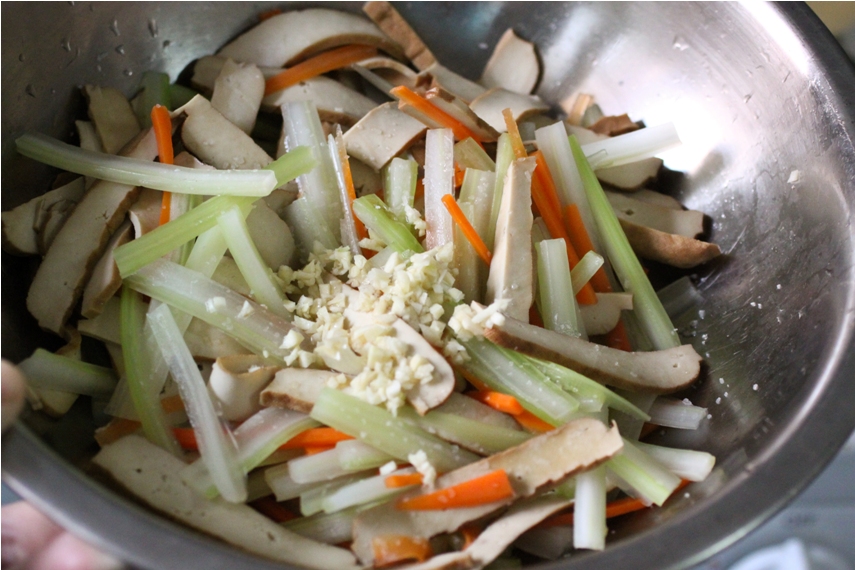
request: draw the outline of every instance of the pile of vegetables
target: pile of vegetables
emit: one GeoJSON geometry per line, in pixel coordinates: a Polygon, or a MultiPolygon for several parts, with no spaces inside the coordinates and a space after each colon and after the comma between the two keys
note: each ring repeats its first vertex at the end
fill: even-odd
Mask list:
{"type": "Polygon", "coordinates": [[[507,30],[478,82],[445,68],[388,2],[368,2],[363,16],[320,8],[272,14],[214,55],[195,61],[191,89],[149,72],[133,100],[108,87],[85,86],[90,121],[78,121],[79,147],[30,133],[16,140],[18,153],[63,170],[55,189],[3,215],[3,247],[20,255],[43,255],[26,303],[41,327],[68,341],[57,354],[40,349],[20,364],[29,381],[31,404],[53,415],[63,415],[80,395],[89,396],[103,425],[94,435],[101,447],[92,464],[159,512],[260,555],[311,568],[479,568],[513,562],[515,548],[552,559],[575,549],[604,549],[608,518],[663,503],[681,486],[707,477],[715,459],[705,452],[664,448],[640,441],[648,425],[697,430],[707,411],[668,395],[690,386],[700,375],[701,358],[690,345],[682,345],[671,320],[692,290],[685,280],[656,293],[639,258],[686,268],[708,262],[721,251],[701,239],[704,216],[644,187],[663,167],[656,155],[680,142],[673,125],[643,126],[624,116],[604,116],[590,95],[580,94],[563,119],[553,119],[548,104],[532,94],[540,72],[535,47],[507,30]],[[83,336],[105,343],[112,368],[80,361],[83,336]]]}

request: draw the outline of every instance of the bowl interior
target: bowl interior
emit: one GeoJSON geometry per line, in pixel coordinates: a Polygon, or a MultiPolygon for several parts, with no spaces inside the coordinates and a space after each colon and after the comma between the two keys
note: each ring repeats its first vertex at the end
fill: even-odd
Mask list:
{"type": "MultiPolygon", "coordinates": [[[[537,45],[544,68],[537,93],[559,111],[579,93],[593,93],[605,114],[626,114],[649,125],[674,122],[685,146],[662,155],[669,172],[659,188],[712,218],[711,237],[727,255],[720,261],[693,272],[701,300],[675,324],[707,362],[703,380],[683,395],[709,409],[709,418],[697,432],[662,431],[658,440],[712,452],[719,459],[713,476],[663,508],[628,517],[613,525],[616,540],[604,553],[585,555],[544,567],[582,568],[634,559],[637,567],[661,568],[691,564],[731,542],[793,497],[830,459],[855,425],[851,408],[855,400],[853,333],[855,286],[853,219],[855,167],[853,102],[840,93],[855,93],[852,69],[832,39],[804,6],[676,3],[543,3],[403,3],[398,7],[442,62],[454,70],[476,79],[496,41],[508,26],[537,45]]],[[[14,154],[14,137],[29,129],[68,140],[83,106],[78,86],[88,82],[116,87],[131,95],[145,69],[165,71],[174,79],[197,57],[209,54],[251,24],[268,3],[3,3],[2,200],[6,210],[47,189],[52,172],[14,154]]],[[[266,564],[137,511],[82,478],[72,466],[93,450],[77,415],[57,424],[31,415],[30,425],[42,435],[40,440],[18,433],[4,439],[4,470],[24,492],[109,549],[145,566],[157,561],[170,567],[209,556],[212,567],[262,567],[266,564]],[[109,516],[96,517],[45,482],[69,478],[109,516]],[[141,535],[179,539],[184,555],[169,551],[156,540],[131,541],[123,533],[142,527],[141,535]],[[65,457],[62,461],[38,441],[45,441],[65,457]]],[[[57,344],[41,334],[22,306],[34,262],[2,255],[2,357],[20,361],[39,344],[57,344]]]]}

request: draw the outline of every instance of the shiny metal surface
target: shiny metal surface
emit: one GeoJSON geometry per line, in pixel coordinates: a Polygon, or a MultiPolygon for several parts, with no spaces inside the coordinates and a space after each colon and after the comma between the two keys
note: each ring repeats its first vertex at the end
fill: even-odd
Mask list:
{"type": "MultiPolygon", "coordinates": [[[[578,569],[599,567],[674,568],[691,566],[742,537],[798,494],[832,457],[855,426],[855,148],[855,73],[827,31],[803,4],[739,4],[402,3],[397,5],[444,63],[459,72],[476,78],[500,34],[509,26],[538,45],[545,68],[538,92],[556,105],[580,92],[594,93],[605,113],[625,113],[650,125],[674,120],[685,146],[662,157],[673,171],[663,188],[713,218],[712,238],[727,253],[726,260],[697,272],[703,300],[679,327],[707,359],[706,379],[686,394],[695,404],[708,407],[712,418],[697,433],[663,433],[659,439],[713,452],[719,457],[715,473],[664,508],[621,519],[607,551],[546,564],[540,568],[578,569]]],[[[45,170],[13,156],[12,138],[27,128],[67,139],[72,118],[82,110],[76,86],[89,81],[132,91],[143,69],[165,70],[174,78],[195,58],[208,53],[251,24],[265,5],[254,3],[100,3],[2,4],[2,197],[5,210],[44,190],[49,178],[45,170]]],[[[15,489],[106,549],[143,568],[282,568],[246,555],[160,519],[116,497],[72,467],[86,451],[67,449],[65,428],[50,426],[45,437],[62,452],[62,458],[24,427],[3,437],[3,471],[15,489]]],[[[21,359],[42,339],[21,307],[29,264],[3,255],[3,357],[21,359]]]]}

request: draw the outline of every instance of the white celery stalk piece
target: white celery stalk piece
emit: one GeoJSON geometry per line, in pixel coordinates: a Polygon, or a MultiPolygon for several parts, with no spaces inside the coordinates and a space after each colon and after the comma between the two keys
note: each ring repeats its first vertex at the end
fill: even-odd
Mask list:
{"type": "Polygon", "coordinates": [[[359,508],[355,507],[332,513],[326,513],[320,512],[308,517],[301,517],[284,523],[283,527],[299,535],[327,544],[335,545],[352,540],[352,523],[358,513],[359,508]]]}
{"type": "Polygon", "coordinates": [[[109,398],[117,386],[118,378],[112,369],[91,364],[72,358],[52,353],[42,348],[37,348],[32,355],[18,364],[27,380],[27,384],[35,388],[53,390],[76,394],[92,396],[98,398],[109,398]]]}
{"type": "Polygon", "coordinates": [[[454,140],[452,131],[448,129],[429,129],[426,134],[424,191],[425,201],[425,221],[427,226],[425,242],[427,249],[432,249],[453,241],[453,222],[449,213],[442,202],[443,196],[454,193],[454,140]]]}
{"type": "Polygon", "coordinates": [[[387,487],[385,483],[387,476],[409,474],[416,472],[413,468],[403,468],[395,471],[388,475],[381,474],[345,485],[326,495],[321,503],[321,507],[326,514],[334,513],[352,507],[389,499],[410,489],[412,486],[393,488],[387,487]]]}
{"type": "Polygon", "coordinates": [[[381,199],[375,194],[369,194],[359,198],[353,202],[353,209],[357,216],[370,231],[374,235],[397,252],[402,254],[408,251],[415,253],[421,253],[425,250],[409,229],[406,224],[398,220],[381,199]]]}
{"type": "Polygon", "coordinates": [[[605,546],[605,538],[607,533],[606,516],[606,469],[603,464],[593,469],[576,475],[574,505],[573,532],[573,548],[578,549],[603,550],[605,546]]]}
{"type": "MultiPolygon", "coordinates": [[[[459,204],[464,213],[478,234],[487,245],[490,228],[493,197],[495,192],[495,173],[487,171],[467,168],[464,177],[460,192],[459,204]]],[[[464,247],[471,255],[474,262],[468,267],[467,271],[475,274],[471,278],[476,279],[477,287],[472,288],[472,300],[480,301],[485,290],[488,273],[488,267],[481,262],[476,253],[467,240],[464,247]]],[[[457,244],[466,239],[455,223],[455,257],[458,253],[457,244]]],[[[458,281],[463,282],[461,261],[458,265],[458,281]]],[[[457,288],[463,290],[468,296],[468,292],[457,284],[457,288]]]]}
{"type": "Polygon", "coordinates": [[[362,253],[359,244],[359,239],[352,210],[347,180],[350,169],[346,150],[339,127],[336,137],[331,134],[328,136],[327,143],[331,162],[336,178],[343,214],[341,219],[340,230],[342,243],[348,247],[354,256],[362,253]]]}
{"type": "Polygon", "coordinates": [[[483,171],[495,172],[496,168],[496,164],[476,141],[470,137],[455,144],[454,149],[454,158],[456,163],[465,169],[471,168],[483,171]]]}
{"type": "MultiPolygon", "coordinates": [[[[482,274],[486,278],[486,266],[458,225],[454,223],[453,232],[453,266],[456,270],[455,287],[463,292],[466,302],[481,301],[481,280],[482,274]]],[[[469,222],[476,215],[475,205],[469,202],[459,202],[458,207],[469,222]]]]}
{"type": "Polygon", "coordinates": [[[360,471],[379,467],[394,459],[392,456],[369,445],[357,439],[340,441],[336,446],[339,451],[339,458],[340,466],[349,472],[360,471]]]}
{"type": "Polygon", "coordinates": [[[589,251],[583,256],[574,268],[570,271],[574,295],[578,293],[590,280],[593,276],[604,264],[604,258],[593,251],[589,251]]]}
{"type": "Polygon", "coordinates": [[[701,305],[703,299],[697,288],[688,276],[684,276],[657,291],[657,295],[662,303],[666,312],[672,319],[676,319],[694,307],[701,305]]]}
{"type": "Polygon", "coordinates": [[[331,480],[349,474],[349,471],[341,467],[340,452],[336,447],[322,452],[295,458],[288,463],[290,477],[297,483],[303,484],[331,480]]]}
{"type": "Polygon", "coordinates": [[[163,305],[148,315],[158,345],[174,380],[177,384],[191,424],[195,432],[201,458],[221,496],[229,502],[238,503],[245,502],[247,495],[246,478],[237,461],[237,452],[235,443],[216,413],[204,380],[167,306],[163,305]]]}
{"type": "Polygon", "coordinates": [[[432,410],[423,416],[419,416],[413,409],[405,408],[398,411],[400,417],[446,440],[485,456],[495,454],[522,443],[531,437],[529,433],[468,418],[459,415],[432,410]]]}
{"type": "Polygon", "coordinates": [[[660,462],[628,440],[623,438],[624,446],[621,452],[609,460],[606,465],[637,493],[641,498],[659,506],[663,504],[679,485],[681,481],[679,477],[673,473],[660,462]]]}
{"type": "Polygon", "coordinates": [[[679,429],[696,430],[707,415],[707,409],[689,404],[673,398],[665,398],[660,396],[653,403],[649,412],[651,418],[650,422],[657,425],[679,429]]]}
{"type": "Polygon", "coordinates": [[[238,207],[234,206],[220,214],[217,220],[218,225],[232,255],[241,273],[252,291],[252,296],[260,303],[279,316],[288,320],[292,317],[285,307],[286,298],[280,287],[273,278],[271,269],[266,265],[252,239],[244,216],[238,207]]]}
{"type": "Polygon", "coordinates": [[[406,209],[414,207],[414,201],[417,183],[418,169],[418,163],[412,159],[393,158],[383,169],[384,191],[384,196],[389,208],[399,221],[406,222],[406,209]]]}
{"type": "Polygon", "coordinates": [[[349,475],[326,482],[319,486],[308,490],[300,495],[300,511],[303,516],[310,516],[323,511],[323,503],[326,498],[341,488],[368,477],[368,474],[362,473],[363,474],[349,475]]]}
{"type": "Polygon", "coordinates": [[[662,350],[679,346],[681,343],[673,324],[664,309],[638,259],[633,251],[607,198],[597,178],[587,161],[575,137],[570,136],[570,145],[582,178],[587,198],[604,246],[604,250],[625,291],[633,293],[634,312],[638,317],[642,328],[657,350],[662,350]]]}
{"type": "Polygon", "coordinates": [[[710,474],[716,462],[715,457],[710,453],[694,450],[670,448],[639,442],[632,442],[636,447],[661,463],[679,477],[686,480],[695,482],[702,481],[710,474]]]}
{"type": "Polygon", "coordinates": [[[298,497],[305,492],[326,483],[326,481],[315,481],[308,483],[297,483],[290,475],[289,461],[281,464],[270,467],[264,470],[265,481],[274,493],[276,500],[280,502],[292,499],[298,497]]]}
{"type": "Polygon", "coordinates": [[[660,153],[680,145],[681,142],[674,123],[666,123],[656,126],[648,127],[599,141],[592,142],[582,146],[583,154],[590,159],[593,168],[598,169],[626,164],[652,157],[660,153]]]}
{"type": "Polygon", "coordinates": [[[495,173],[496,177],[490,216],[490,220],[487,233],[485,237],[485,242],[489,250],[493,251],[497,223],[502,200],[503,190],[508,169],[515,158],[509,137],[506,132],[500,135],[497,146],[495,173]]]}
{"type": "Polygon", "coordinates": [[[587,339],[576,301],[567,254],[566,244],[563,239],[548,239],[536,243],[538,288],[541,312],[545,328],[570,336],[579,337],[587,339]]]}

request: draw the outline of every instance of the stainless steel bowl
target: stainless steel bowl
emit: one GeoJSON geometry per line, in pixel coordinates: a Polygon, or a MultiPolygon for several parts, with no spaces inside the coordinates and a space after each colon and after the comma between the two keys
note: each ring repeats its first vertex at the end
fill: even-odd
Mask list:
{"type": "MultiPolygon", "coordinates": [[[[821,23],[801,4],[720,3],[542,4],[526,3],[403,3],[398,6],[449,68],[477,77],[495,41],[508,26],[537,44],[545,68],[538,93],[555,104],[581,92],[594,93],[606,113],[626,113],[651,125],[674,120],[686,146],[666,155],[666,165],[675,172],[664,187],[691,207],[705,211],[713,220],[712,237],[726,253],[726,259],[696,273],[703,299],[683,327],[707,361],[705,380],[686,394],[696,404],[708,407],[712,418],[698,432],[666,433],[660,439],[714,452],[719,464],[708,481],[692,486],[668,506],[618,520],[608,550],[542,565],[546,568],[634,567],[655,569],[689,567],[739,539],[798,494],[835,454],[855,425],[855,213],[855,76],[851,65],[821,23]]],[[[50,172],[14,155],[13,138],[28,129],[68,139],[73,117],[82,111],[78,86],[86,82],[110,85],[131,93],[144,69],[165,70],[175,79],[193,59],[211,52],[254,22],[257,13],[272,6],[260,3],[2,3],[2,197],[5,210],[46,189],[50,172]]],[[[30,415],[30,429],[20,425],[3,437],[3,473],[10,485],[79,534],[134,565],[146,568],[279,568],[152,515],[93,482],[74,466],[92,452],[84,424],[74,417],[55,425],[30,415]]],[[[2,356],[16,361],[44,340],[22,307],[31,263],[2,255],[2,356]]]]}

